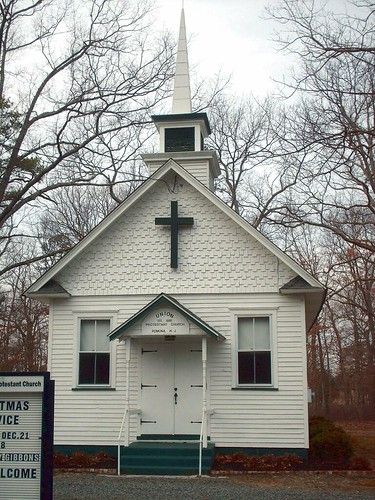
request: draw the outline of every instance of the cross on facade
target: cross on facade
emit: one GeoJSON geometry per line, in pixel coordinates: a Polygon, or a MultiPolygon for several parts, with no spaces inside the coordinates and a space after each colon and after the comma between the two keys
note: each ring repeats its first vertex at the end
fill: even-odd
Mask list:
{"type": "Polygon", "coordinates": [[[178,201],[171,201],[171,217],[161,217],[155,218],[155,225],[169,225],[171,229],[171,259],[170,264],[172,268],[178,268],[178,231],[180,226],[192,226],[194,223],[194,219],[191,217],[178,217],[178,201]]]}

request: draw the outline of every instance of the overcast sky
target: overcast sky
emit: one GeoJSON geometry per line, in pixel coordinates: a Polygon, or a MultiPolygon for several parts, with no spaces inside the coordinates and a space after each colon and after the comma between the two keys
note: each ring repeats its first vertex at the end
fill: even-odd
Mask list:
{"type": "MultiPolygon", "coordinates": [[[[279,50],[276,43],[272,39],[273,31],[279,29],[278,24],[266,18],[265,6],[278,4],[278,0],[184,0],[187,31],[189,42],[189,60],[190,66],[195,68],[201,76],[212,75],[221,70],[226,74],[232,74],[232,91],[236,94],[245,94],[250,93],[260,97],[277,90],[275,80],[281,80],[283,75],[288,73],[288,69],[294,64],[292,57],[279,50]]],[[[154,0],[156,7],[157,25],[162,29],[168,29],[177,37],[182,0],[154,0]]],[[[325,0],[331,9],[342,11],[349,7],[349,0],[325,0]]]]}
{"type": "MultiPolygon", "coordinates": [[[[234,94],[250,93],[260,96],[265,95],[273,90],[276,85],[271,78],[281,77],[291,63],[291,59],[277,49],[276,45],[271,39],[273,30],[275,26],[272,22],[265,19],[264,9],[270,0],[185,0],[185,12],[187,31],[189,42],[189,62],[191,67],[195,67],[201,76],[216,74],[220,69],[226,74],[232,74],[231,80],[234,94]]],[[[170,30],[177,36],[182,0],[155,0],[159,26],[170,30]]]]}

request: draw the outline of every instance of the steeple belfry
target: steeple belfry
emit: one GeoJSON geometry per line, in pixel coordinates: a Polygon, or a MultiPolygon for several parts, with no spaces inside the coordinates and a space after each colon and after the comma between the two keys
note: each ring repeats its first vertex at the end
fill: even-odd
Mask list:
{"type": "Polygon", "coordinates": [[[191,96],[188,57],[187,46],[187,42],[185,21],[184,8],[182,8],[181,14],[177,54],[176,65],[176,69],[174,81],[174,87],[172,107],[172,114],[191,113],[191,96]]]}
{"type": "Polygon", "coordinates": [[[152,119],[159,133],[160,146],[159,153],[143,154],[142,157],[148,167],[151,175],[167,161],[172,158],[210,189],[214,190],[214,179],[220,175],[220,169],[216,152],[205,148],[204,140],[208,137],[211,132],[209,121],[206,112],[192,112],[188,57],[184,10],[182,5],[179,35],[174,86],[172,110],[171,114],[152,115],[152,119]]]}

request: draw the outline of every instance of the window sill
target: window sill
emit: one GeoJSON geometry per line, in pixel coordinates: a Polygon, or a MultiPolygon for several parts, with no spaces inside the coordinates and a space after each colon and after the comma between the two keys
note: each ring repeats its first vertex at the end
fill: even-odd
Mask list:
{"type": "Polygon", "coordinates": [[[260,387],[254,386],[235,386],[237,387],[232,387],[231,390],[236,390],[261,391],[277,391],[280,389],[276,387],[258,386],[260,387]]]}
{"type": "Polygon", "coordinates": [[[83,386],[81,387],[74,387],[70,390],[75,391],[114,391],[117,389],[112,387],[94,386],[83,386]]]}

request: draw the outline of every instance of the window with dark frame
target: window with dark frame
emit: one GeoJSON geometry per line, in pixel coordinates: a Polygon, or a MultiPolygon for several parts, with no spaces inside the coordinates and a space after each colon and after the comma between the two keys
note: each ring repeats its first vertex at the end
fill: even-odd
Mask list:
{"type": "Polygon", "coordinates": [[[91,385],[96,384],[109,385],[110,361],[110,343],[107,335],[110,331],[110,321],[103,319],[81,319],[80,324],[79,353],[79,368],[78,385],[91,385]]]}
{"type": "Polygon", "coordinates": [[[237,354],[238,380],[238,385],[263,384],[272,384],[271,354],[270,318],[267,316],[255,316],[253,317],[238,317],[238,350],[237,354]]]}

